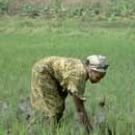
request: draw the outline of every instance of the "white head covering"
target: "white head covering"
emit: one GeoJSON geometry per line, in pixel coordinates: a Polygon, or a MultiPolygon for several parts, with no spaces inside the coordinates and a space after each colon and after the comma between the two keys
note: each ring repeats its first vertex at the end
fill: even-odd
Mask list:
{"type": "Polygon", "coordinates": [[[92,55],[87,57],[87,62],[88,60],[90,69],[100,72],[106,72],[109,65],[107,63],[106,57],[102,55],[92,55]]]}

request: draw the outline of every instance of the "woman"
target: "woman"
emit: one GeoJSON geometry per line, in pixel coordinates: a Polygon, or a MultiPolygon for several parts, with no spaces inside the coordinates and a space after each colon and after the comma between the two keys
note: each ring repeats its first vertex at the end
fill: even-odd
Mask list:
{"type": "Polygon", "coordinates": [[[65,108],[65,99],[69,93],[73,98],[80,121],[84,126],[85,127],[87,132],[88,132],[89,134],[93,127],[91,122],[88,117],[84,106],[85,97],[83,96],[85,91],[85,85],[88,79],[91,83],[98,83],[106,74],[106,72],[108,68],[108,64],[106,60],[106,57],[101,55],[92,55],[88,57],[87,57],[86,61],[84,64],[81,60],[72,58],[59,57],[53,56],[45,58],[42,59],[35,63],[32,69],[31,91],[31,102],[33,107],[42,112],[48,117],[55,123],[58,123],[62,116],[65,108]]]}

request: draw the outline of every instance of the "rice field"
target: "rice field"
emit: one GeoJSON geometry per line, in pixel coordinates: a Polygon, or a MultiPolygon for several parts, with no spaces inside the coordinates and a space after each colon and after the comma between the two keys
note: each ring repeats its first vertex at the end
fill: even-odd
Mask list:
{"type": "MultiPolygon", "coordinates": [[[[0,20],[0,135],[48,135],[52,134],[47,125],[35,124],[32,132],[28,131],[27,125],[25,120],[19,120],[16,115],[19,101],[28,97],[30,92],[30,88],[31,68],[34,62],[46,56],[61,56],[78,58],[84,60],[88,55],[95,54],[102,54],[106,56],[110,64],[110,67],[106,76],[99,84],[93,84],[87,83],[85,95],[87,98],[86,107],[89,117],[98,119],[102,121],[102,116],[103,118],[102,127],[97,126],[92,133],[92,135],[108,135],[108,126],[112,135],[135,135],[135,82],[134,84],[135,76],[135,22],[126,20],[114,22],[104,21],[99,21],[97,22],[88,20],[84,21],[79,18],[65,19],[52,19],[48,20],[39,17],[35,19],[16,17],[1,17],[0,20]],[[103,100],[105,99],[106,104],[104,108],[99,107],[99,102],[103,100]]],[[[61,125],[57,130],[57,135],[77,135],[75,134],[85,135],[83,128],[79,128],[79,134],[75,123],[76,115],[75,108],[71,96],[69,96],[66,101],[66,108],[61,125]]],[[[23,118],[23,114],[20,116],[23,118]]]]}

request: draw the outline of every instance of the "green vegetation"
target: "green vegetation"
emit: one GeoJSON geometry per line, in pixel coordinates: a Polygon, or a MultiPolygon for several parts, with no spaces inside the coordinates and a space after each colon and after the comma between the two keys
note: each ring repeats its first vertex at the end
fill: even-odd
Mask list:
{"type": "MultiPolygon", "coordinates": [[[[84,21],[80,18],[63,19],[59,18],[55,18],[47,20],[42,17],[35,19],[15,17],[1,17],[0,22],[0,93],[0,101],[9,103],[9,110],[1,114],[0,115],[0,135],[6,134],[6,132],[10,132],[14,135],[27,135],[28,131],[25,123],[21,122],[16,119],[16,108],[20,98],[28,96],[30,91],[30,84],[31,68],[34,62],[43,57],[54,55],[79,58],[83,60],[89,55],[100,53],[106,55],[111,65],[107,75],[100,83],[95,85],[87,84],[85,96],[87,97],[86,107],[91,117],[95,116],[100,110],[98,103],[104,97],[106,101],[105,112],[106,110],[106,120],[103,126],[103,130],[107,131],[107,126],[117,135],[135,135],[135,90],[134,92],[135,86],[134,82],[135,78],[135,56],[134,58],[135,50],[135,21],[113,22],[102,21],[98,22],[88,20],[84,21]]],[[[75,135],[74,122],[74,105],[70,96],[67,100],[67,107],[62,121],[62,125],[58,130],[58,135],[75,135]]],[[[39,124],[34,127],[36,134],[45,135],[49,135],[49,128],[44,128],[39,124]]],[[[96,128],[92,135],[101,135],[101,130],[96,128]]]]}
{"type": "Polygon", "coordinates": [[[1,15],[5,14],[12,15],[29,16],[32,17],[43,16],[48,18],[58,16],[65,17],[81,16],[85,18],[91,18],[98,17],[99,20],[104,20],[109,18],[110,20],[114,20],[120,18],[118,17],[123,18],[127,17],[131,19],[134,18],[135,14],[135,1],[133,0],[108,0],[76,0],[50,0],[5,0],[0,0],[0,13],[1,15]]]}

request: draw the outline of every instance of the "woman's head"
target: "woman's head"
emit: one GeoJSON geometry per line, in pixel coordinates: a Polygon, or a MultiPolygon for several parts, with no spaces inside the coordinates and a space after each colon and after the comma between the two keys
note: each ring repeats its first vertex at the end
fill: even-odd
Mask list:
{"type": "Polygon", "coordinates": [[[90,81],[90,82],[95,83],[99,82],[106,74],[107,70],[109,65],[108,64],[105,56],[99,55],[92,55],[88,57],[87,56],[86,67],[88,78],[90,81]]]}

